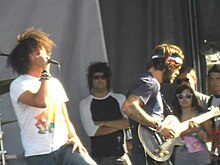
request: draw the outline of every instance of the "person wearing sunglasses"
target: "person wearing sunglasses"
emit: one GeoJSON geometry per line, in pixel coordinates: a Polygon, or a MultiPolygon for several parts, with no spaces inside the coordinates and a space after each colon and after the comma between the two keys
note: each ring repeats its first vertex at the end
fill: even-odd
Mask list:
{"type": "Polygon", "coordinates": [[[205,109],[209,106],[208,105],[209,96],[197,91],[197,80],[198,82],[197,78],[196,73],[194,69],[188,66],[183,66],[180,70],[180,72],[176,80],[177,85],[187,85],[191,87],[193,89],[196,96],[200,105],[205,109]]]}
{"type": "Polygon", "coordinates": [[[127,153],[126,142],[125,130],[129,129],[129,125],[127,117],[121,110],[122,105],[125,100],[125,96],[123,94],[115,93],[111,91],[111,82],[112,74],[110,68],[106,62],[94,62],[89,65],[87,70],[87,74],[88,86],[90,91],[90,95],[84,99],[80,101],[80,115],[82,124],[87,134],[90,138],[91,146],[91,152],[92,156],[96,162],[100,165],[131,165],[130,159],[127,153]]]}
{"type": "MultiPolygon", "coordinates": [[[[214,135],[212,127],[212,123],[210,119],[207,121],[203,122],[200,126],[194,129],[187,130],[181,133],[180,137],[181,137],[185,144],[184,146],[177,146],[173,155],[174,164],[179,165],[193,165],[197,164],[202,165],[206,165],[210,163],[211,162],[210,153],[206,145],[206,142],[212,142],[214,139],[214,135]]],[[[173,102],[173,111],[174,115],[178,118],[181,123],[194,117],[198,116],[206,111],[199,105],[199,104],[196,96],[193,89],[190,86],[186,85],[181,85],[176,89],[175,96],[173,102]]]]}
{"type": "MultiPolygon", "coordinates": [[[[209,85],[211,89],[212,93],[208,102],[208,105],[209,107],[214,106],[219,107],[220,105],[220,64],[215,64],[209,69],[208,74],[208,79],[209,85]]],[[[212,154],[213,163],[220,164],[220,117],[218,116],[213,119],[213,127],[215,131],[215,138],[213,143],[212,144],[211,152],[212,154]]]]}

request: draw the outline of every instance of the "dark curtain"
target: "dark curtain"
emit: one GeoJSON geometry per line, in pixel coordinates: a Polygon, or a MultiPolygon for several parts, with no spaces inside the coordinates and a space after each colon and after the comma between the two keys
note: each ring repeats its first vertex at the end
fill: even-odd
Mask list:
{"type": "MultiPolygon", "coordinates": [[[[201,0],[197,1],[193,0],[119,0],[99,0],[106,44],[108,58],[113,74],[113,87],[114,91],[126,94],[130,86],[138,75],[145,70],[145,65],[147,60],[150,60],[151,56],[151,51],[154,46],[163,42],[173,43],[179,45],[183,50],[185,54],[185,60],[184,65],[188,65],[194,67],[195,69],[204,67],[204,56],[200,56],[199,49],[201,37],[204,29],[200,32],[201,26],[205,29],[206,19],[210,18],[214,13],[210,11],[208,17],[206,10],[207,4],[211,9],[216,8],[216,5],[219,4],[218,0],[212,1],[201,0]],[[197,21],[202,19],[202,22],[197,21]]],[[[162,91],[167,101],[170,102],[172,98],[171,95],[175,89],[175,85],[162,84],[162,91]]],[[[200,72],[198,72],[199,78],[201,78],[200,72]]],[[[202,86],[199,81],[199,85],[202,86]]]]}
{"type": "Polygon", "coordinates": [[[206,77],[207,73],[207,66],[205,60],[205,54],[211,54],[215,53],[220,50],[220,18],[219,20],[220,12],[220,1],[218,0],[208,0],[210,1],[204,0],[197,0],[196,3],[198,29],[198,36],[199,52],[201,63],[202,64],[200,70],[201,74],[201,78],[200,81],[202,85],[204,91],[208,91],[208,86],[207,82],[209,82],[203,77],[206,77]]]}

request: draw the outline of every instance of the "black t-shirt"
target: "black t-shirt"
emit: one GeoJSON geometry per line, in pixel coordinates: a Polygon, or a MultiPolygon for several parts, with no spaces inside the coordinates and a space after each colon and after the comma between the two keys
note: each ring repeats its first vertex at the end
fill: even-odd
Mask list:
{"type": "MultiPolygon", "coordinates": [[[[125,139],[123,130],[120,130],[113,133],[107,135],[91,137],[91,142],[92,156],[95,157],[106,157],[113,156],[118,157],[122,156],[125,152],[123,146],[125,139]]],[[[99,121],[109,121],[121,119],[123,118],[120,110],[120,106],[118,102],[113,96],[109,95],[107,98],[103,99],[97,99],[93,98],[90,105],[91,115],[92,113],[92,118],[94,122],[99,121]]]]}
{"type": "MultiPolygon", "coordinates": [[[[145,111],[147,113],[151,116],[155,118],[155,120],[157,120],[161,121],[163,118],[163,104],[160,92],[160,85],[158,81],[151,75],[153,74],[146,72],[148,73],[143,73],[137,80],[132,88],[129,90],[128,95],[128,96],[131,95],[136,96],[140,99],[141,99],[144,104],[144,106],[142,107],[145,111]]],[[[139,152],[143,152],[143,148],[139,139],[138,134],[138,125],[140,124],[130,118],[130,123],[131,127],[133,142],[133,150],[139,152]]]]}

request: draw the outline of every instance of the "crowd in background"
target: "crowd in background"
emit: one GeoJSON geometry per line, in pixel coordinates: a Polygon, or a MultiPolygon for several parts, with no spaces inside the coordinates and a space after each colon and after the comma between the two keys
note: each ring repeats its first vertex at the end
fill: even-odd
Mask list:
{"type": "MultiPolygon", "coordinates": [[[[216,64],[209,69],[207,76],[209,85],[212,92],[210,96],[197,91],[197,83],[198,81],[195,70],[191,67],[187,66],[182,66],[179,74],[174,82],[177,86],[173,98],[172,106],[170,105],[173,112],[172,114],[176,116],[181,123],[207,112],[212,111],[211,106],[219,107],[220,101],[220,83],[220,65],[216,64]]],[[[99,62],[91,64],[91,65],[87,75],[88,85],[91,92],[91,95],[80,102],[80,112],[83,125],[88,135],[91,139],[92,147],[92,155],[99,143],[94,143],[94,138],[104,134],[97,134],[99,129],[103,128],[107,129],[111,128],[114,133],[115,126],[114,122],[105,121],[105,117],[103,115],[99,120],[102,122],[92,121],[93,120],[98,120],[92,117],[91,112],[95,115],[104,113],[94,107],[88,107],[94,105],[90,103],[95,101],[103,102],[103,110],[108,114],[108,118],[114,113],[108,110],[112,108],[113,104],[104,103],[103,101],[115,95],[120,95],[124,98],[119,100],[125,100],[125,96],[121,94],[115,94],[110,86],[110,79],[112,76],[107,63],[99,62]],[[98,94],[103,92],[102,89],[103,83],[104,81],[104,95],[100,95],[94,94],[97,92],[98,94]],[[91,125],[96,128],[96,131],[92,131],[91,125]],[[92,72],[91,67],[97,67],[92,72]],[[92,111],[99,111],[95,113],[92,111]],[[107,74],[105,68],[108,72],[107,74]]],[[[175,146],[171,159],[172,163],[176,165],[195,164],[205,165],[208,164],[217,165],[219,162],[219,151],[218,147],[220,140],[219,135],[220,130],[218,130],[219,118],[214,116],[204,120],[194,131],[185,131],[185,135],[181,137],[185,144],[180,146],[175,146]]],[[[111,143],[100,143],[105,144],[100,151],[103,155],[99,156],[106,161],[112,157],[113,155],[118,158],[117,153],[110,155],[105,153],[108,148],[111,147],[111,143]]],[[[130,139],[128,139],[123,142],[130,145],[124,145],[125,149],[125,153],[127,152],[132,161],[132,152],[129,150],[137,147],[130,144],[130,139]],[[128,146],[130,146],[128,151],[128,146]]],[[[127,125],[127,121],[125,119],[124,123],[126,127],[120,129],[126,132],[129,128],[127,125]]],[[[107,132],[104,137],[111,136],[112,132],[107,132]]],[[[133,160],[132,164],[140,164],[134,161],[133,160]]],[[[99,164],[106,164],[101,162],[99,157],[99,164]]],[[[119,104],[121,109],[123,101],[119,104]]],[[[123,111],[120,115],[124,116],[123,111]]]]}
{"type": "Polygon", "coordinates": [[[53,77],[50,73],[50,57],[52,53],[52,49],[55,45],[48,35],[39,29],[29,28],[17,36],[17,44],[10,54],[8,60],[8,64],[19,76],[10,84],[10,96],[15,113],[17,117],[21,132],[21,139],[28,165],[48,164],[77,165],[93,165],[97,164],[104,165],[186,165],[205,165],[209,164],[216,165],[220,163],[220,119],[219,115],[220,97],[220,64],[214,64],[208,71],[207,75],[211,93],[209,96],[197,91],[197,84],[198,80],[194,69],[190,67],[184,66],[184,53],[180,47],[172,44],[164,43],[155,46],[152,51],[152,57],[147,64],[146,71],[139,76],[131,87],[127,92],[126,96],[115,92],[111,85],[112,74],[108,64],[105,62],[94,62],[89,65],[87,71],[87,81],[90,94],[89,96],[81,100],[79,104],[81,121],[86,133],[90,137],[91,147],[91,153],[87,152],[75,130],[74,126],[70,120],[66,105],[68,98],[62,85],[59,80],[53,77]],[[177,87],[173,96],[173,100],[172,105],[168,105],[160,90],[162,83],[173,83],[177,83],[177,87]]]}

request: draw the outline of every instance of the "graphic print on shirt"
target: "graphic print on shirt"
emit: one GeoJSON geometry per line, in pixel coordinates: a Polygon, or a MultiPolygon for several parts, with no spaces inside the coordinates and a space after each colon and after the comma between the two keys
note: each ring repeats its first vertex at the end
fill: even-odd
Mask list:
{"type": "Polygon", "coordinates": [[[55,121],[56,105],[57,104],[52,103],[51,104],[48,109],[48,113],[44,112],[41,112],[39,115],[35,116],[35,118],[37,121],[35,125],[39,130],[38,131],[39,134],[44,134],[48,131],[49,133],[53,133],[54,128],[55,124],[54,125],[55,121]]]}
{"type": "Polygon", "coordinates": [[[200,152],[205,150],[205,149],[201,143],[200,140],[193,137],[187,136],[186,135],[183,139],[185,143],[189,153],[200,152]]]}

